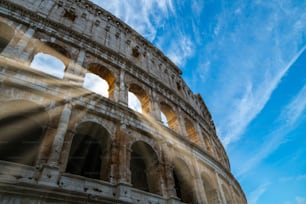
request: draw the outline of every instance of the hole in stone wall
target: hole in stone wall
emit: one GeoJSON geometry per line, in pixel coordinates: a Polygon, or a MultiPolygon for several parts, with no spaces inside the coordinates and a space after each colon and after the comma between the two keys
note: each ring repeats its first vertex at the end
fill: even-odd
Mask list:
{"type": "Polygon", "coordinates": [[[161,112],[165,117],[167,122],[164,122],[162,123],[167,125],[164,125],[172,129],[173,130],[178,132],[180,129],[179,130],[179,125],[176,114],[175,113],[169,105],[163,102],[160,103],[160,108],[161,112]]]}
{"type": "Polygon", "coordinates": [[[65,64],[59,59],[51,55],[38,52],[34,57],[30,65],[33,68],[40,71],[48,74],[55,77],[60,78],[62,79],[64,76],[65,64]]]}
{"type": "Polygon", "coordinates": [[[97,75],[92,73],[86,73],[85,76],[84,80],[83,87],[100,95],[106,97],[108,97],[108,92],[109,86],[106,80],[103,79],[97,75]]]}
{"type": "Polygon", "coordinates": [[[144,191],[151,192],[149,193],[161,194],[160,179],[160,175],[158,170],[157,172],[158,159],[156,154],[154,150],[147,144],[143,142],[139,141],[136,141],[132,146],[131,159],[130,161],[131,179],[133,187],[137,188],[144,191]]]}
{"type": "Polygon", "coordinates": [[[0,114],[0,160],[2,160],[19,163],[27,165],[35,165],[36,161],[42,142],[44,134],[44,127],[48,120],[48,117],[44,111],[43,108],[31,102],[25,101],[11,101],[1,105],[0,108],[2,110],[0,114]]]}
{"type": "Polygon", "coordinates": [[[86,177],[97,179],[101,179],[105,181],[109,181],[110,155],[110,137],[108,132],[101,126],[95,123],[89,122],[84,122],[77,128],[76,132],[77,132],[72,141],[69,156],[68,163],[66,168],[66,172],[79,175],[86,177]]]}
{"type": "Polygon", "coordinates": [[[141,87],[136,84],[130,84],[130,85],[128,93],[128,103],[129,107],[141,113],[149,113],[150,109],[150,104],[149,97],[145,91],[141,87]]]}
{"type": "Polygon", "coordinates": [[[192,141],[198,145],[200,145],[200,141],[195,127],[194,126],[194,125],[189,119],[185,118],[185,127],[187,135],[188,135],[191,140],[192,141]]]}
{"type": "Polygon", "coordinates": [[[142,109],[140,100],[138,98],[134,93],[130,92],[128,92],[128,107],[138,112],[142,113],[142,109]]]}
{"type": "Polygon", "coordinates": [[[0,22],[0,53],[2,52],[9,43],[11,39],[12,39],[14,34],[14,30],[11,27],[4,23],[0,22]]]}
{"type": "Polygon", "coordinates": [[[107,97],[111,99],[114,99],[115,84],[115,78],[111,71],[105,67],[97,63],[92,63],[88,65],[88,73],[92,73],[90,74],[86,74],[86,78],[84,82],[85,83],[86,83],[86,87],[84,85],[82,86],[86,88],[87,87],[97,88],[97,93],[99,93],[103,96],[107,97]]]}

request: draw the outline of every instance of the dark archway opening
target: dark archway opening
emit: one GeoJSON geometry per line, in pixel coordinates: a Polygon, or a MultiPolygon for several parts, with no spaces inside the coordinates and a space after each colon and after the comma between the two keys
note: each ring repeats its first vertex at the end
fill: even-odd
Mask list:
{"type": "Polygon", "coordinates": [[[134,187],[141,190],[149,192],[149,189],[147,179],[146,170],[145,172],[146,167],[144,159],[138,154],[136,152],[132,152],[131,158],[131,162],[130,166],[132,174],[132,179],[131,177],[133,187],[134,187]]]}
{"type": "Polygon", "coordinates": [[[43,136],[43,128],[38,125],[35,121],[28,117],[22,116],[14,116],[0,120],[0,136],[1,140],[0,145],[0,160],[4,160],[23,164],[28,165],[35,165],[36,160],[39,149],[43,136]]]}
{"type": "Polygon", "coordinates": [[[69,161],[67,167],[67,172],[70,173],[79,175],[84,176],[89,178],[100,179],[101,161],[100,157],[101,151],[100,145],[97,140],[87,135],[76,135],[77,139],[73,140],[69,158],[69,161]]]}
{"type": "Polygon", "coordinates": [[[143,142],[139,141],[132,144],[132,150],[130,164],[131,176],[131,180],[133,187],[145,191],[156,194],[161,194],[160,175],[158,169],[158,159],[156,154],[152,148],[147,144],[143,142]]]}
{"type": "Polygon", "coordinates": [[[77,133],[74,137],[72,141],[69,156],[66,172],[90,178],[96,179],[100,179],[105,181],[109,181],[110,151],[110,138],[108,132],[102,127],[97,124],[89,122],[84,122],[86,123],[81,124],[77,130],[77,133]]]}
{"type": "Polygon", "coordinates": [[[38,157],[40,150],[44,134],[45,126],[48,120],[48,117],[43,108],[31,102],[25,101],[11,101],[1,105],[0,110],[0,160],[2,160],[24,164],[34,166],[38,157]]]}
{"type": "Polygon", "coordinates": [[[9,43],[12,38],[14,34],[14,30],[9,26],[4,23],[0,22],[0,53],[2,52],[9,43]]]}
{"type": "Polygon", "coordinates": [[[184,162],[180,160],[176,160],[175,163],[173,171],[173,175],[176,193],[177,197],[180,198],[181,201],[185,203],[195,203],[195,198],[193,184],[192,175],[191,177],[190,172],[189,170],[184,162]]]}

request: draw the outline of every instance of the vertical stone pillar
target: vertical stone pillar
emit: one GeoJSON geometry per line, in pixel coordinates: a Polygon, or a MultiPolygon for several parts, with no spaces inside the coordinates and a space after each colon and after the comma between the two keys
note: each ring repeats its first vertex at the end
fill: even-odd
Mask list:
{"type": "Polygon", "coordinates": [[[111,147],[111,151],[110,158],[111,156],[110,163],[110,182],[112,183],[116,183],[117,180],[118,182],[119,176],[119,156],[120,146],[116,140],[112,142],[111,147]]]}
{"type": "Polygon", "coordinates": [[[84,79],[85,73],[86,73],[82,66],[83,62],[85,58],[85,51],[81,49],[78,54],[78,56],[76,60],[72,59],[70,59],[66,69],[65,72],[64,78],[74,83],[78,86],[82,86],[84,79]]]}
{"type": "Polygon", "coordinates": [[[195,157],[194,159],[195,175],[196,191],[197,201],[200,203],[207,203],[207,201],[205,193],[202,192],[206,192],[205,191],[201,177],[201,174],[199,165],[195,157]]]}
{"type": "Polygon", "coordinates": [[[27,61],[31,60],[29,58],[30,53],[28,52],[24,52],[24,50],[27,46],[29,42],[30,43],[35,32],[36,31],[31,28],[28,28],[26,32],[21,31],[17,29],[15,32],[15,36],[11,40],[10,42],[15,41],[14,40],[14,38],[19,38],[17,37],[21,36],[20,40],[15,45],[11,45],[11,43],[9,43],[5,49],[3,50],[1,54],[7,56],[13,57],[18,60],[19,61],[27,61]]]}
{"type": "Polygon", "coordinates": [[[156,93],[153,89],[152,92],[152,96],[150,97],[151,99],[151,113],[150,113],[157,121],[161,121],[161,112],[158,99],[157,98],[156,93]]]}
{"type": "Polygon", "coordinates": [[[223,190],[222,186],[218,173],[217,172],[215,173],[216,177],[218,186],[218,191],[220,194],[220,198],[221,196],[222,203],[226,204],[226,200],[223,190]]]}
{"type": "Polygon", "coordinates": [[[118,103],[125,106],[128,106],[128,91],[126,90],[125,79],[125,72],[122,68],[120,71],[119,82],[119,90],[118,103]]]}
{"type": "Polygon", "coordinates": [[[128,140],[127,135],[126,135],[128,130],[126,128],[125,124],[123,124],[119,127],[118,128],[116,134],[116,140],[118,141],[116,145],[118,145],[118,159],[117,163],[118,169],[118,182],[125,183],[129,183],[130,181],[130,173],[129,166],[131,149],[128,146],[128,140]]]}
{"type": "Polygon", "coordinates": [[[68,104],[65,104],[64,108],[60,117],[58,127],[56,133],[54,137],[53,145],[52,147],[50,156],[48,161],[48,165],[54,167],[58,167],[58,161],[59,163],[60,156],[64,142],[65,135],[67,131],[71,114],[71,105],[67,103],[68,104]]]}
{"type": "Polygon", "coordinates": [[[162,147],[163,161],[163,173],[165,185],[163,195],[168,197],[168,199],[173,199],[171,198],[177,199],[175,188],[175,183],[173,175],[173,165],[171,164],[172,152],[171,147],[169,143],[165,141],[162,141],[161,143],[162,147]]]}
{"type": "Polygon", "coordinates": [[[188,134],[187,134],[185,125],[185,121],[182,114],[182,111],[179,109],[177,112],[177,116],[179,124],[180,130],[181,135],[182,135],[188,138],[188,134]]]}

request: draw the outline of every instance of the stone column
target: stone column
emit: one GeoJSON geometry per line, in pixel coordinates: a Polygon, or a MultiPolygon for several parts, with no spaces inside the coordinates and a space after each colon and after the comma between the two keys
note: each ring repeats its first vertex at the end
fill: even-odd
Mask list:
{"type": "Polygon", "coordinates": [[[126,90],[125,79],[124,81],[125,77],[125,72],[122,68],[120,71],[119,82],[119,90],[118,103],[125,106],[128,106],[128,91],[126,90]]]}
{"type": "Polygon", "coordinates": [[[85,73],[86,73],[82,66],[83,62],[85,58],[85,51],[81,49],[78,54],[78,56],[76,60],[72,59],[70,59],[69,63],[66,68],[64,78],[65,78],[74,83],[78,86],[82,86],[84,79],[85,73]]]}
{"type": "Polygon", "coordinates": [[[222,203],[226,204],[226,200],[223,190],[222,186],[218,173],[217,172],[215,173],[216,177],[218,186],[218,191],[220,194],[220,198],[221,196],[222,203]]]}
{"type": "Polygon", "coordinates": [[[179,124],[181,136],[182,135],[185,137],[189,138],[187,133],[186,130],[185,123],[184,119],[182,115],[182,111],[179,109],[177,112],[177,117],[179,124]]]}
{"type": "Polygon", "coordinates": [[[150,97],[151,99],[151,113],[150,113],[157,121],[161,121],[161,111],[159,106],[159,102],[157,98],[156,93],[153,89],[152,91],[152,96],[150,97]]]}
{"type": "Polygon", "coordinates": [[[205,196],[205,191],[201,177],[201,172],[199,171],[201,171],[198,163],[196,158],[194,158],[195,175],[196,187],[197,190],[196,191],[197,201],[198,199],[199,203],[207,203],[206,194],[205,196]]]}
{"type": "Polygon", "coordinates": [[[110,158],[111,156],[110,163],[110,182],[112,183],[116,183],[117,180],[118,182],[119,176],[119,156],[120,146],[116,140],[112,142],[111,147],[111,151],[110,158]]]}
{"type": "Polygon", "coordinates": [[[126,128],[125,124],[123,124],[117,129],[116,136],[117,144],[119,149],[118,150],[118,159],[117,163],[118,173],[118,182],[125,183],[129,183],[130,181],[130,171],[129,166],[130,158],[130,154],[132,150],[127,146],[128,144],[128,136],[126,135],[128,130],[126,128]]]}
{"type": "Polygon", "coordinates": [[[31,28],[28,28],[26,32],[21,31],[17,29],[14,36],[13,37],[10,42],[14,41],[14,38],[20,37],[18,36],[21,35],[21,37],[19,41],[18,41],[16,45],[10,45],[11,43],[8,44],[6,48],[2,51],[2,55],[13,57],[18,60],[23,61],[27,61],[31,60],[29,58],[30,52],[24,52],[24,50],[27,46],[29,42],[30,43],[35,32],[36,31],[31,28]],[[13,56],[12,55],[13,52],[13,56]]]}
{"type": "Polygon", "coordinates": [[[54,137],[53,145],[52,147],[50,156],[48,161],[48,165],[54,167],[58,167],[58,163],[60,158],[60,156],[64,142],[64,140],[68,127],[71,114],[71,105],[67,103],[68,104],[65,104],[64,108],[60,117],[59,122],[56,133],[54,137]]]}

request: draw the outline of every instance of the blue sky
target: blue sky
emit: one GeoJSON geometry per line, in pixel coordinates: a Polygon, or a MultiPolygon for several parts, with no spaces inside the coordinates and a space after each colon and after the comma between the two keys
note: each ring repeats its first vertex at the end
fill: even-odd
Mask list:
{"type": "Polygon", "coordinates": [[[218,134],[226,148],[231,162],[232,172],[241,184],[246,194],[249,204],[306,204],[306,62],[306,1],[300,0],[273,0],[269,1],[257,0],[250,1],[236,0],[227,1],[217,0],[198,0],[188,1],[166,0],[134,0],[124,1],[114,0],[110,1],[94,0],[102,7],[110,11],[132,27],[161,50],[182,69],[184,79],[193,91],[202,95],[213,117],[217,128],[218,134]]]}

